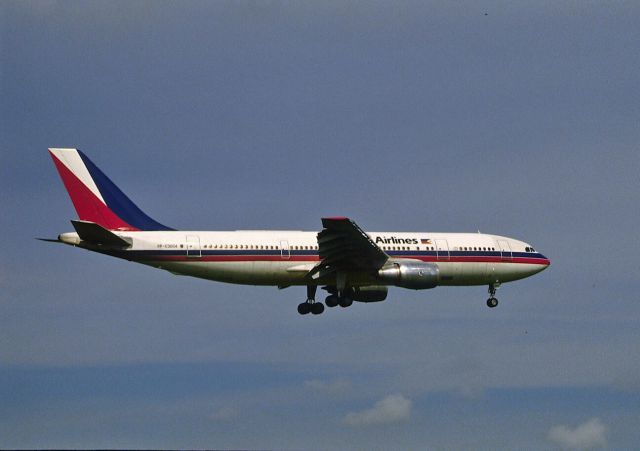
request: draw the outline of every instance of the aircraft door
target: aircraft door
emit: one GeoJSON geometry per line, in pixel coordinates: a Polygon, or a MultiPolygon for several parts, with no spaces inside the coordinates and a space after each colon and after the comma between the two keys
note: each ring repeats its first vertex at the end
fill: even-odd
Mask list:
{"type": "Polygon", "coordinates": [[[199,236],[195,235],[186,235],[186,253],[187,257],[198,258],[202,256],[199,236]]]}
{"type": "Polygon", "coordinates": [[[499,239],[497,240],[499,251],[500,249],[501,255],[501,260],[504,261],[511,261],[512,259],[512,252],[509,243],[505,240],[499,239]]]}
{"type": "Polygon", "coordinates": [[[290,251],[289,244],[287,240],[281,240],[280,242],[281,258],[284,260],[289,260],[290,258],[290,251]]]}
{"type": "Polygon", "coordinates": [[[437,253],[437,256],[438,260],[449,260],[450,258],[448,243],[446,239],[435,239],[435,245],[437,253]]]}

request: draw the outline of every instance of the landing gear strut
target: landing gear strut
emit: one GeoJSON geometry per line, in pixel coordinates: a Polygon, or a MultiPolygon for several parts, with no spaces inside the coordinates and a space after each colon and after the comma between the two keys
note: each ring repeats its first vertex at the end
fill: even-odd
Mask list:
{"type": "Polygon", "coordinates": [[[488,291],[490,296],[486,303],[487,303],[487,306],[491,308],[495,308],[498,304],[498,300],[495,296],[497,290],[500,284],[498,283],[494,283],[496,284],[490,284],[489,287],[488,291]]]}
{"type": "Polygon", "coordinates": [[[297,309],[299,314],[304,315],[311,313],[315,315],[323,314],[324,309],[324,305],[320,302],[315,302],[315,297],[317,286],[315,285],[307,285],[307,300],[304,302],[298,305],[297,309]]]}

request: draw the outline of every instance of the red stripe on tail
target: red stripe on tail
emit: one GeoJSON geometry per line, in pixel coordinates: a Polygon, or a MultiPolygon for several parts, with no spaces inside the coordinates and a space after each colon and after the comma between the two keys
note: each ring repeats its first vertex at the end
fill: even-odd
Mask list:
{"type": "Polygon", "coordinates": [[[110,209],[88,188],[60,161],[50,152],[51,156],[70,197],[80,219],[84,221],[94,222],[110,230],[121,230],[134,231],[138,230],[122,220],[110,209]]]}

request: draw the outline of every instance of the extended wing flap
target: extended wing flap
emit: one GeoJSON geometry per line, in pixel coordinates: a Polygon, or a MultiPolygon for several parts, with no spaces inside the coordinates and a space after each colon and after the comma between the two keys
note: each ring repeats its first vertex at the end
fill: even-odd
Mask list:
{"type": "Polygon", "coordinates": [[[321,262],[310,272],[310,276],[317,276],[317,274],[331,272],[335,270],[349,271],[354,270],[376,270],[383,266],[389,257],[383,250],[379,248],[363,230],[353,221],[348,218],[322,218],[323,229],[317,236],[321,262]]]}

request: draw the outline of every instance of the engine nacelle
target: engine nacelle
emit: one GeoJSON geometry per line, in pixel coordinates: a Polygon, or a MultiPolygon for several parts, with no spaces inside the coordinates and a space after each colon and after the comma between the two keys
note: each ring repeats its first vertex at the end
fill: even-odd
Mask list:
{"type": "Polygon", "coordinates": [[[437,264],[420,262],[403,261],[401,262],[393,262],[378,271],[378,277],[386,283],[405,288],[414,289],[429,289],[437,286],[439,279],[439,269],[437,264]]]}
{"type": "Polygon", "coordinates": [[[372,302],[380,302],[385,300],[388,294],[388,290],[386,286],[362,286],[360,287],[352,287],[349,297],[355,301],[367,303],[372,302]]]}

